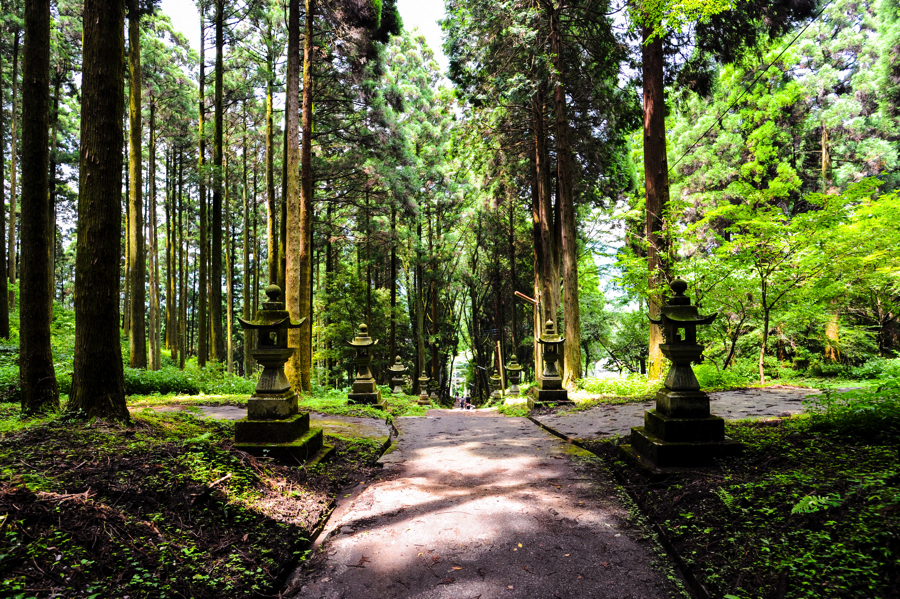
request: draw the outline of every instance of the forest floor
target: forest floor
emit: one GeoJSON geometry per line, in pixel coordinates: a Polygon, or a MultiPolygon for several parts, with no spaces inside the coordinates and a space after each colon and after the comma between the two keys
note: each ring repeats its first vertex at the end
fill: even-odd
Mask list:
{"type": "Polygon", "coordinates": [[[337,497],[382,473],[375,461],[383,450],[383,439],[327,437],[336,450],[333,460],[311,468],[277,465],[233,449],[233,422],[197,417],[189,411],[137,411],[131,427],[101,422],[68,422],[57,416],[34,420],[20,420],[17,405],[0,404],[0,423],[6,432],[0,438],[0,597],[187,597],[202,598],[273,596],[292,566],[306,556],[308,542],[327,519],[337,497]]]}

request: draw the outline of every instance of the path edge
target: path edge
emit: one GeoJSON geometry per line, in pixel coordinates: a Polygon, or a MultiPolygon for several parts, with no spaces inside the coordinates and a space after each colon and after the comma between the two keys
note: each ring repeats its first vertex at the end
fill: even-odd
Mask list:
{"type": "MultiPolygon", "coordinates": [[[[649,531],[657,537],[659,543],[674,562],[679,572],[689,588],[692,595],[697,599],[712,599],[710,594],[675,548],[671,540],[657,523],[651,521],[641,508],[635,496],[626,486],[626,482],[613,468],[608,469],[619,486],[642,516],[650,525],[649,531]]],[[[547,432],[589,453],[597,458],[606,462],[606,457],[595,454],[579,439],[573,438],[543,423],[530,415],[527,415],[528,420],[547,432]]]]}

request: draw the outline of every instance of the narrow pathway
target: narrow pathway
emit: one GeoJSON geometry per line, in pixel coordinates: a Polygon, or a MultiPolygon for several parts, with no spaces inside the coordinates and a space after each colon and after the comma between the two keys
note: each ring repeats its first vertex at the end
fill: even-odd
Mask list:
{"type": "Polygon", "coordinates": [[[396,446],[384,457],[385,475],[360,494],[330,527],[334,530],[308,568],[294,574],[286,597],[317,599],[463,598],[662,598],[671,596],[665,577],[650,564],[655,559],[647,542],[626,522],[627,513],[616,498],[613,484],[582,460],[586,453],[552,436],[525,419],[474,412],[430,410],[427,418],[398,418],[401,435],[396,446]]]}

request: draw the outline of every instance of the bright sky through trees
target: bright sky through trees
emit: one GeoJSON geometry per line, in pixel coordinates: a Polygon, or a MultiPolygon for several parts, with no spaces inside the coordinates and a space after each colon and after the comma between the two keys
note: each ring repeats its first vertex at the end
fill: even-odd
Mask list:
{"type": "MultiPolygon", "coordinates": [[[[398,0],[398,7],[404,22],[404,28],[409,31],[417,27],[425,37],[430,47],[434,52],[443,72],[447,72],[448,60],[442,49],[442,41],[440,25],[436,22],[445,17],[444,4],[442,0],[398,0]]],[[[199,14],[195,3],[187,0],[162,0],[161,5],[162,11],[171,17],[174,27],[188,38],[193,48],[199,52],[199,14]]]]}

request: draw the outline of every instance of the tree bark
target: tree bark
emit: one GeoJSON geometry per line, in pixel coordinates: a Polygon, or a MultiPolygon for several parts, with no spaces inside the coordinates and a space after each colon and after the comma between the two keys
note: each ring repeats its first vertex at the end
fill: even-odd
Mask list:
{"type": "Polygon", "coordinates": [[[391,246],[390,269],[390,290],[391,312],[390,326],[389,353],[388,360],[391,365],[394,362],[397,350],[396,343],[396,321],[397,279],[396,232],[396,206],[392,201],[391,210],[391,246]]]}
{"type": "MultiPolygon", "coordinates": [[[[664,63],[662,39],[658,36],[650,40],[654,29],[652,25],[644,25],[642,33],[642,54],[644,118],[644,148],[646,207],[646,235],[649,276],[648,285],[650,295],[648,304],[650,316],[655,319],[659,318],[662,301],[660,289],[664,287],[668,277],[667,246],[664,235],[664,213],[669,197],[668,169],[666,151],[664,73],[664,63]]],[[[657,380],[664,376],[662,354],[658,344],[663,342],[661,329],[656,325],[649,324],[649,358],[648,379],[657,380]]]]}
{"type": "Polygon", "coordinates": [[[177,340],[177,276],[178,270],[175,265],[176,257],[176,229],[173,222],[175,212],[176,184],[174,175],[176,155],[170,144],[166,157],[166,189],[164,203],[166,220],[165,225],[166,241],[165,245],[166,257],[166,281],[165,344],[173,361],[177,364],[179,350],[177,340]]]}
{"type": "Polygon", "coordinates": [[[146,298],[145,291],[146,280],[145,245],[143,236],[142,173],[142,128],[141,91],[142,87],[139,0],[129,0],[128,20],[129,42],[129,239],[130,302],[129,333],[130,363],[132,368],[147,368],[148,363],[146,342],[145,319],[146,298]]]}
{"type": "Polygon", "coordinates": [[[184,188],[183,181],[184,159],[183,150],[179,148],[178,214],[178,221],[179,285],[180,292],[179,313],[179,367],[183,370],[185,366],[186,358],[189,348],[187,337],[187,255],[188,251],[184,225],[184,188]]]}
{"type": "Polygon", "coordinates": [[[208,260],[207,243],[208,230],[207,225],[207,196],[205,164],[206,141],[205,134],[205,4],[201,2],[200,7],[201,39],[199,87],[199,155],[198,162],[200,174],[199,179],[199,238],[198,242],[199,248],[198,298],[197,319],[197,352],[198,366],[202,368],[206,365],[208,355],[207,306],[207,264],[208,260]]]}
{"type": "MultiPolygon", "coordinates": [[[[17,122],[18,110],[18,64],[20,40],[20,31],[17,27],[13,32],[13,58],[11,114],[10,123],[10,209],[8,247],[7,255],[8,263],[7,273],[11,284],[15,284],[17,277],[16,244],[17,192],[17,164],[18,130],[17,122]]],[[[14,295],[9,301],[13,307],[15,306],[14,295]]]]}
{"type": "MultiPolygon", "coordinates": [[[[288,63],[286,93],[286,106],[287,140],[285,160],[287,218],[285,223],[290,235],[285,238],[285,302],[291,318],[296,321],[308,314],[308,308],[305,299],[308,295],[308,288],[302,285],[302,256],[307,249],[301,226],[302,220],[300,171],[301,153],[299,145],[300,39],[299,0],[290,0],[288,24],[288,63]]],[[[308,380],[304,376],[301,354],[306,330],[305,326],[301,329],[290,329],[289,334],[289,346],[296,348],[286,365],[287,378],[295,390],[307,390],[308,380]]],[[[304,137],[304,149],[307,141],[304,137]]]]}
{"type": "MultiPolygon", "coordinates": [[[[49,283],[50,254],[49,247],[49,130],[50,0],[34,0],[26,3],[23,79],[23,96],[29,99],[22,107],[22,160],[21,243],[20,372],[22,412],[27,413],[40,413],[59,409],[59,398],[53,362],[50,328],[52,317],[48,296],[53,295],[49,283]]],[[[112,318],[113,327],[117,327],[117,318],[112,318]]]]}
{"type": "MultiPolygon", "coordinates": [[[[248,186],[248,137],[246,101],[243,106],[244,113],[243,126],[243,145],[242,152],[243,174],[243,216],[242,220],[243,264],[243,285],[244,293],[242,309],[243,318],[248,321],[252,319],[251,308],[251,296],[254,289],[252,285],[250,254],[251,250],[249,230],[250,226],[250,196],[248,186]]],[[[248,376],[252,369],[251,343],[253,338],[252,331],[244,331],[243,350],[243,376],[248,376]]]]}
{"type": "MultiPolygon", "coordinates": [[[[301,173],[297,226],[291,230],[299,230],[296,264],[299,297],[297,318],[307,317],[307,322],[299,329],[295,329],[298,348],[296,354],[299,359],[295,365],[292,359],[292,368],[299,367],[299,378],[295,375],[302,383],[302,390],[311,392],[312,348],[312,320],[309,316],[312,305],[311,299],[312,285],[312,222],[313,200],[312,153],[311,149],[312,135],[312,111],[313,77],[312,70],[313,48],[313,31],[315,0],[306,0],[306,14],[304,44],[303,83],[302,130],[302,147],[299,158],[301,173]]],[[[297,149],[292,137],[288,148],[293,157],[288,164],[290,182],[295,175],[297,167],[293,154],[297,149]]],[[[292,130],[296,128],[296,123],[292,123],[292,130]]],[[[299,57],[299,39],[297,47],[299,57]]],[[[289,193],[289,199],[295,197],[289,193]]]]}
{"type": "Polygon", "coordinates": [[[50,214],[49,218],[50,236],[50,262],[49,283],[51,292],[49,300],[52,314],[55,288],[55,272],[57,241],[56,212],[57,180],[56,175],[58,166],[57,161],[59,100],[62,77],[62,69],[58,66],[54,71],[53,84],[54,88],[53,97],[53,105],[51,115],[50,156],[49,179],[49,198],[50,214]]]}
{"type": "Polygon", "coordinates": [[[551,44],[556,68],[555,101],[557,146],[558,186],[559,199],[562,221],[562,249],[564,290],[565,292],[564,309],[565,332],[563,385],[568,388],[573,388],[582,375],[581,332],[578,281],[578,264],[577,233],[573,186],[571,174],[571,148],[569,142],[569,123],[567,113],[565,72],[562,57],[562,47],[560,25],[560,8],[550,10],[551,44]]]}
{"type": "Polygon", "coordinates": [[[224,88],[224,0],[216,0],[215,33],[216,54],[215,77],[215,113],[213,187],[211,227],[210,294],[209,300],[211,331],[211,360],[221,362],[225,357],[226,345],[223,333],[222,295],[223,257],[222,239],[223,231],[223,170],[224,102],[223,98],[224,88]]]}
{"type": "Polygon", "coordinates": [[[5,189],[5,135],[4,128],[6,121],[4,117],[5,95],[3,84],[3,56],[2,47],[0,47],[0,338],[8,340],[10,335],[9,314],[9,307],[6,246],[6,217],[5,208],[6,204],[5,189]]]}
{"type": "Polygon", "coordinates": [[[149,369],[155,371],[160,369],[161,365],[161,323],[159,283],[158,229],[156,211],[156,153],[157,149],[155,120],[156,108],[154,100],[151,96],[150,109],[149,174],[149,195],[147,208],[149,216],[149,240],[150,318],[150,342],[149,369]]]}
{"type": "Polygon", "coordinates": [[[274,65],[270,63],[270,71],[266,89],[266,191],[267,225],[268,280],[269,284],[277,284],[278,280],[279,254],[279,241],[276,227],[278,222],[276,216],[278,208],[275,194],[274,171],[274,134],[273,111],[273,89],[274,65]]]}
{"type": "Polygon", "coordinates": [[[224,158],[224,185],[223,189],[224,201],[224,232],[227,236],[225,252],[226,266],[226,340],[225,338],[227,371],[230,375],[234,371],[233,354],[233,314],[234,304],[233,300],[234,290],[234,256],[235,252],[231,218],[231,209],[229,189],[228,164],[227,154],[224,158]]]}
{"type": "Polygon", "coordinates": [[[76,265],[75,313],[76,323],[73,381],[68,410],[89,418],[97,417],[128,421],[129,415],[125,399],[121,347],[117,322],[119,289],[118,265],[122,230],[121,214],[124,131],[121,116],[124,109],[124,35],[125,1],[85,0],[83,17],[84,21],[81,127],[81,148],[76,265]]]}

